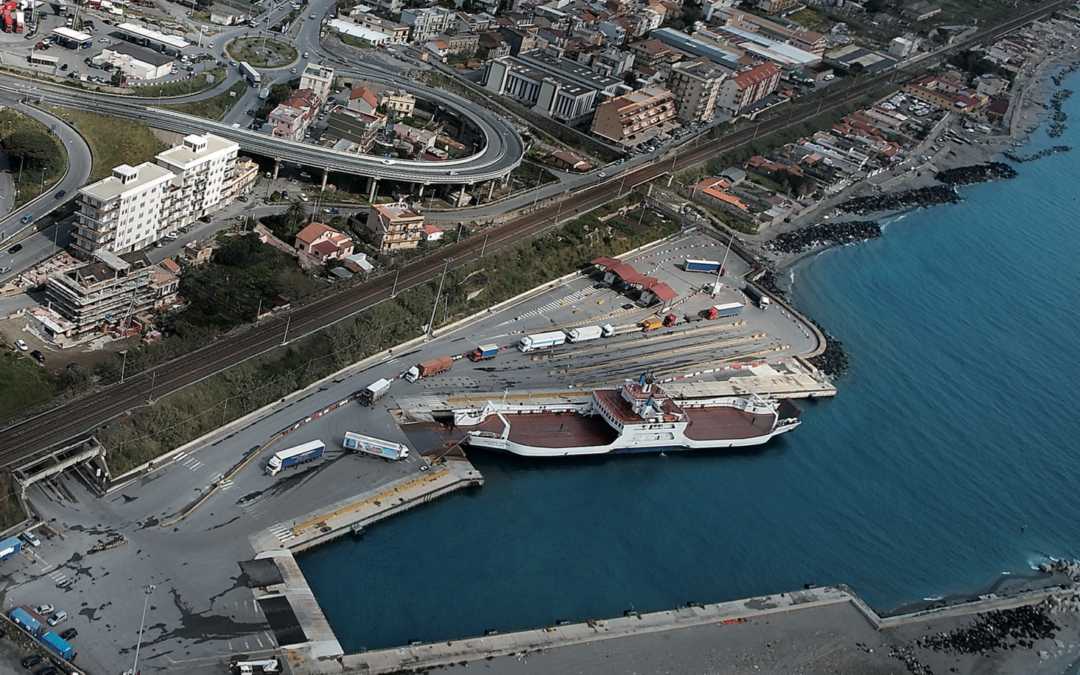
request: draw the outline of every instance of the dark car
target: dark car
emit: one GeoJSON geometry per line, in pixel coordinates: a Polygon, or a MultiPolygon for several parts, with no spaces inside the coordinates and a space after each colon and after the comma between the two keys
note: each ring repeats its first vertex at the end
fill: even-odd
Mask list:
{"type": "Polygon", "coordinates": [[[61,190],[56,193],[55,198],[59,199],[63,198],[66,194],[66,190],[61,190]]]}
{"type": "Polygon", "coordinates": [[[30,668],[36,665],[41,662],[42,658],[37,655],[31,655],[22,659],[21,664],[24,668],[30,668]]]}
{"type": "Polygon", "coordinates": [[[40,363],[45,363],[45,357],[39,350],[35,350],[31,352],[31,356],[40,363]]]}
{"type": "Polygon", "coordinates": [[[209,216],[204,216],[199,218],[200,221],[204,223],[208,223],[212,222],[212,218],[209,216]]]}
{"type": "Polygon", "coordinates": [[[61,71],[67,71],[69,66],[65,63],[66,64],[62,64],[60,68],[61,71]]]}
{"type": "Polygon", "coordinates": [[[52,666],[48,666],[35,672],[35,675],[58,675],[58,669],[52,666]]]}
{"type": "Polygon", "coordinates": [[[7,250],[9,254],[13,254],[18,252],[22,250],[22,244],[16,244],[7,250]]]}
{"type": "MultiPolygon", "coordinates": [[[[71,639],[77,637],[78,633],[77,628],[70,628],[60,633],[60,638],[66,641],[71,639]]],[[[76,365],[75,363],[71,365],[76,365]]]]}

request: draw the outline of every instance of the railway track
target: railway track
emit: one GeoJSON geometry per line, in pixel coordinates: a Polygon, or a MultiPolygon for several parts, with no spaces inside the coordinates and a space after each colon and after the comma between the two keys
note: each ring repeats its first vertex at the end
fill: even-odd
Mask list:
{"type": "MultiPolygon", "coordinates": [[[[7,464],[85,432],[132,409],[145,405],[152,396],[165,396],[282,344],[287,326],[290,339],[296,339],[347,318],[391,296],[395,274],[387,274],[348,290],[322,299],[232,337],[221,339],[192,353],[139,374],[102,391],[0,430],[0,464],[7,464]]],[[[703,144],[699,146],[569,194],[558,203],[516,219],[484,234],[441,249],[436,258],[452,257],[454,268],[479,258],[482,252],[496,250],[603,204],[622,194],[624,185],[637,186],[669,173],[683,170],[765,135],[860,97],[914,71],[896,69],[820,99],[816,106],[811,104],[703,144]]],[[[973,36],[952,48],[962,49],[995,37],[1067,5],[1061,0],[973,36]]],[[[401,268],[395,285],[402,289],[428,281],[441,274],[441,266],[422,259],[401,268]]]]}

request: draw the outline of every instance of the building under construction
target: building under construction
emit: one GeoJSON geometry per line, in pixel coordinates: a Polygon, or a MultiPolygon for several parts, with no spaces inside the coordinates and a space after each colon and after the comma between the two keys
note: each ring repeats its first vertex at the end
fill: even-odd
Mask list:
{"type": "Polygon", "coordinates": [[[133,317],[141,312],[160,312],[178,303],[179,278],[165,267],[152,263],[142,250],[118,256],[103,250],[94,252],[95,262],[56,274],[49,279],[46,295],[52,309],[75,326],[69,337],[77,339],[90,332],[106,333],[110,330],[124,332],[133,327],[133,317]]]}

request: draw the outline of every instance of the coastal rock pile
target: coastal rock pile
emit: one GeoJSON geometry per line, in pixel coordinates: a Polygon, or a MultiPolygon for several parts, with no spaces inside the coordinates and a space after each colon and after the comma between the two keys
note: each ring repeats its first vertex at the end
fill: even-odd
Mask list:
{"type": "Polygon", "coordinates": [[[1071,74],[1071,73],[1076,71],[1078,67],[1078,64],[1074,63],[1063,69],[1059,74],[1052,76],[1052,80],[1056,86],[1060,87],[1064,79],[1065,75],[1071,74]]]}
{"type": "Polygon", "coordinates": [[[842,342],[836,339],[818,323],[812,319],[810,319],[826,338],[826,348],[820,355],[807,359],[810,363],[832,379],[838,379],[849,366],[849,362],[844,351],[842,342]]]}
{"type": "Polygon", "coordinates": [[[1050,107],[1054,112],[1051,118],[1052,120],[1047,129],[1047,133],[1052,139],[1061,136],[1067,127],[1065,123],[1067,116],[1061,109],[1063,102],[1071,96],[1073,92],[1066,89],[1055,93],[1051,98],[1050,107]]]}
{"type": "Polygon", "coordinates": [[[786,293],[779,287],[777,274],[771,269],[767,269],[754,282],[760,287],[767,291],[769,294],[784,298],[786,297],[786,293]]]}
{"type": "Polygon", "coordinates": [[[1059,626],[1048,617],[1044,607],[1027,605],[1009,609],[994,611],[980,616],[970,625],[945,633],[919,638],[915,643],[920,647],[952,654],[979,654],[1006,649],[1031,648],[1037,640],[1054,639],[1059,626]]]}
{"type": "Polygon", "coordinates": [[[915,675],[933,675],[931,669],[920,662],[917,657],[913,649],[905,646],[893,647],[890,653],[891,657],[896,658],[903,661],[908,670],[915,675]]]}
{"type": "Polygon", "coordinates": [[[839,245],[881,237],[881,227],[876,221],[850,221],[842,222],[820,223],[779,235],[767,244],[770,250],[785,253],[799,253],[820,245],[839,245]]]}
{"type": "Polygon", "coordinates": [[[1026,158],[1021,157],[1010,151],[1006,151],[1003,156],[1015,163],[1024,163],[1034,161],[1053,154],[1061,152],[1070,152],[1072,147],[1064,145],[1059,145],[1048,149],[1044,149],[1026,158]]]}
{"type": "Polygon", "coordinates": [[[954,187],[979,183],[1000,179],[1010,179],[1017,176],[1016,170],[1003,162],[988,162],[988,163],[945,170],[937,173],[934,178],[943,184],[954,187]]]}
{"type": "Polygon", "coordinates": [[[927,187],[895,193],[855,198],[841,203],[836,207],[839,211],[859,215],[865,215],[877,212],[896,211],[912,207],[926,207],[948,203],[957,203],[961,200],[952,187],[943,185],[927,187]]]}

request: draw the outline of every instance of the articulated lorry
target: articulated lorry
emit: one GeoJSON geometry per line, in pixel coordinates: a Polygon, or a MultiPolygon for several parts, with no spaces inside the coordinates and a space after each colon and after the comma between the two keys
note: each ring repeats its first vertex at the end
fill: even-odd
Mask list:
{"type": "Polygon", "coordinates": [[[565,344],[566,340],[566,334],[560,331],[524,336],[520,341],[518,347],[521,352],[525,353],[542,349],[552,348],[565,344]]]}
{"type": "Polygon", "coordinates": [[[404,378],[410,382],[415,382],[420,379],[434,375],[451,369],[454,361],[453,356],[442,356],[422,362],[408,370],[404,378]]]}
{"type": "Polygon", "coordinates": [[[361,405],[368,406],[372,406],[383,396],[390,390],[391,382],[385,379],[379,379],[360,392],[358,400],[361,405]]]}
{"type": "Polygon", "coordinates": [[[382,440],[351,432],[346,432],[343,444],[345,449],[383,458],[389,461],[394,461],[408,458],[409,450],[405,445],[382,440]]]}
{"type": "Polygon", "coordinates": [[[284,469],[314,460],[322,456],[326,445],[320,440],[316,440],[277,452],[270,459],[267,464],[266,473],[272,477],[284,469]]]}
{"type": "Polygon", "coordinates": [[[742,289],[747,298],[762,310],[766,310],[770,306],[771,302],[770,298],[757,288],[750,284],[748,284],[742,289]]]}
{"type": "Polygon", "coordinates": [[[499,349],[498,345],[490,344],[480,345],[469,354],[470,359],[475,362],[492,359],[497,356],[499,349]]]}
{"type": "Polygon", "coordinates": [[[576,343],[588,341],[600,338],[603,334],[603,329],[599,326],[582,326],[584,327],[574,328],[568,332],[568,338],[571,343],[576,343]]]}
{"type": "Polygon", "coordinates": [[[713,306],[703,310],[702,316],[709,320],[738,315],[743,310],[743,304],[738,302],[733,302],[713,306]]]}
{"type": "Polygon", "coordinates": [[[715,273],[719,271],[721,266],[720,262],[716,261],[697,259],[691,259],[687,258],[684,264],[684,270],[688,272],[706,272],[715,273]]]}

